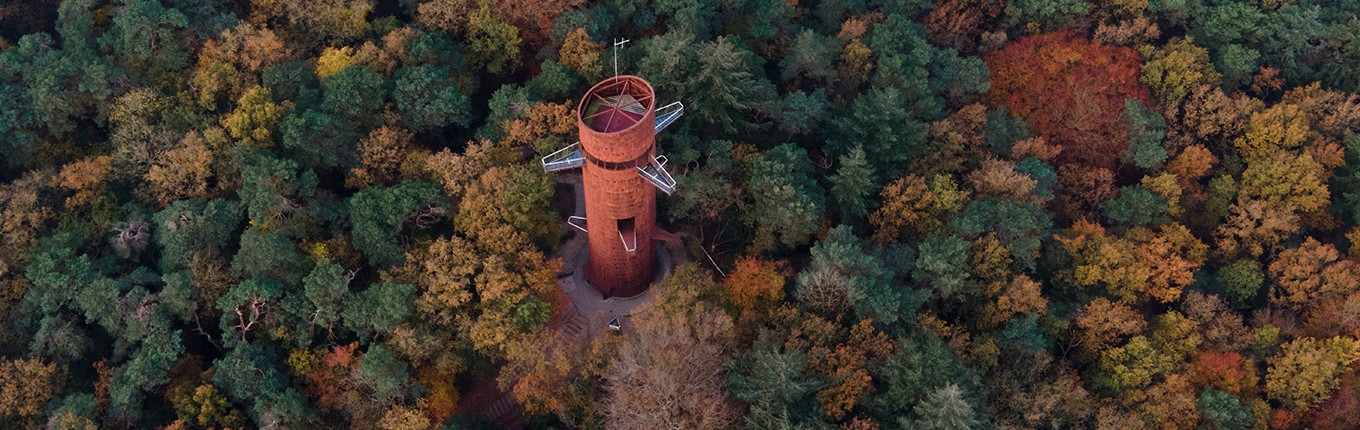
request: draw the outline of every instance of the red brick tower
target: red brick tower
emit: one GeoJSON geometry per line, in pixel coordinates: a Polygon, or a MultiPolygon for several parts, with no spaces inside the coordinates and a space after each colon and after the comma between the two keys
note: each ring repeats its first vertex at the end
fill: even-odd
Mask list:
{"type": "Polygon", "coordinates": [[[585,278],[607,297],[631,297],[644,291],[653,279],[656,258],[652,235],[656,230],[656,188],[668,193],[674,191],[675,182],[664,169],[665,158],[655,156],[655,133],[681,115],[682,107],[673,109],[678,103],[666,106],[667,110],[658,121],[654,90],[648,82],[638,77],[625,75],[607,79],[595,85],[582,97],[577,116],[581,142],[543,159],[545,170],[554,171],[581,166],[583,183],[589,254],[585,278]]]}

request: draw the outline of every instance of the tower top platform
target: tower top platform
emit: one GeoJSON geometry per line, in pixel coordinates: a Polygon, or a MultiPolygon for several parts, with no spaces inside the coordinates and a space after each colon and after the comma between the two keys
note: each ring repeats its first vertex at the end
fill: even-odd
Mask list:
{"type": "Polygon", "coordinates": [[[624,75],[602,81],[590,89],[583,98],[578,111],[578,119],[592,131],[605,134],[619,133],[632,128],[643,121],[649,111],[653,110],[655,106],[654,91],[651,84],[637,76],[624,75]]]}

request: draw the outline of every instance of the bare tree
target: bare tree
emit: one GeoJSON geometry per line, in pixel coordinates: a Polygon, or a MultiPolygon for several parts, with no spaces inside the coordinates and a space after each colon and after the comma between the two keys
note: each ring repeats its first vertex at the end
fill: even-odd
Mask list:
{"type": "Polygon", "coordinates": [[[110,229],[114,234],[109,243],[122,258],[127,258],[144,250],[149,243],[151,231],[151,223],[138,219],[134,219],[127,222],[121,222],[113,224],[110,229]]]}

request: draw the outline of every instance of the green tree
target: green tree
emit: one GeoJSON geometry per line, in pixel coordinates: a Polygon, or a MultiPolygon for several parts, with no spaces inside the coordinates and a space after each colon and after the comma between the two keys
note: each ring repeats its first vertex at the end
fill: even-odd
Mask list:
{"type": "Polygon", "coordinates": [[[1246,305],[1259,295],[1266,279],[1261,265],[1257,261],[1246,259],[1240,259],[1220,268],[1217,274],[1217,278],[1227,291],[1229,297],[1240,306],[1246,305]]]}
{"type": "Polygon", "coordinates": [[[1052,227],[1052,222],[1038,202],[1021,202],[993,197],[989,197],[983,200],[971,202],[953,222],[954,227],[970,237],[976,238],[988,233],[995,233],[998,240],[1010,250],[1011,256],[1017,265],[1024,268],[1032,268],[1040,255],[1041,239],[1045,237],[1052,227]]]}
{"type": "Polygon", "coordinates": [[[1203,419],[1204,428],[1214,430],[1244,430],[1252,427],[1254,420],[1251,408],[1243,404],[1237,396],[1211,388],[1205,388],[1198,400],[1196,405],[1203,419]]]}
{"type": "Polygon", "coordinates": [[[914,158],[923,154],[926,149],[925,140],[927,130],[924,124],[911,120],[905,107],[906,97],[902,91],[894,87],[872,89],[856,98],[849,114],[839,119],[835,126],[839,137],[828,142],[827,153],[836,155],[849,154],[853,148],[861,147],[872,164],[875,171],[886,172],[898,171],[914,158]]]}
{"type": "Polygon", "coordinates": [[[1130,142],[1127,149],[1120,156],[1126,164],[1132,164],[1142,169],[1151,171],[1160,168],[1168,156],[1162,144],[1162,140],[1166,133],[1166,123],[1159,112],[1148,109],[1140,100],[1130,98],[1125,100],[1125,107],[1122,117],[1125,125],[1128,129],[1130,142]]]}
{"type": "Polygon", "coordinates": [[[913,422],[914,428],[934,430],[967,430],[983,428],[972,405],[964,398],[964,394],[957,384],[949,384],[935,390],[912,409],[919,418],[913,422]]]}
{"type": "Polygon", "coordinates": [[[1215,68],[1223,74],[1223,86],[1228,89],[1233,90],[1241,88],[1251,83],[1253,78],[1260,68],[1260,51],[1238,44],[1228,44],[1218,48],[1216,54],[1215,68]]]}
{"type": "Polygon", "coordinates": [[[840,166],[835,175],[829,178],[832,185],[831,194],[835,199],[843,220],[854,220],[863,219],[868,213],[868,197],[874,194],[875,188],[874,172],[865,159],[865,154],[861,147],[857,147],[848,154],[840,157],[840,166]]]}
{"type": "Polygon", "coordinates": [[[163,306],[165,311],[186,321],[192,320],[195,316],[200,307],[200,299],[199,288],[192,283],[189,271],[180,271],[162,275],[163,286],[160,292],[160,302],[163,306]]]}
{"type": "Polygon", "coordinates": [[[1088,14],[1089,6],[1086,2],[1074,0],[1018,0],[1007,5],[1004,16],[1004,21],[1010,28],[1033,33],[1044,31],[1050,31],[1066,26],[1076,18],[1088,14]]]}
{"type": "Polygon", "coordinates": [[[412,314],[416,290],[412,285],[386,281],[382,283],[371,285],[365,291],[355,294],[347,294],[344,309],[342,313],[346,327],[366,338],[375,333],[389,333],[412,314]]]}
{"type": "Polygon", "coordinates": [[[405,260],[405,252],[399,240],[409,239],[407,228],[420,229],[428,227],[438,220],[445,212],[442,188],[437,184],[429,182],[415,182],[407,181],[392,187],[367,187],[349,199],[350,219],[354,226],[352,239],[355,247],[368,256],[372,265],[384,268],[400,264],[405,260]]]}
{"type": "MultiPolygon", "coordinates": [[[[26,97],[31,103],[32,116],[27,119],[35,125],[43,124],[51,136],[63,136],[75,127],[76,116],[93,114],[116,94],[113,82],[118,75],[118,70],[110,56],[102,55],[96,39],[96,2],[90,1],[61,2],[57,8],[58,16],[56,29],[61,38],[61,50],[50,50],[52,40],[44,33],[35,33],[20,39],[19,48],[25,48],[29,53],[15,52],[21,56],[29,57],[33,62],[15,73],[23,72],[27,86],[26,97]],[[29,37],[48,40],[43,42],[24,44],[23,40],[29,37]]],[[[14,143],[20,143],[27,139],[21,133],[14,143]]]]}
{"type": "Polygon", "coordinates": [[[919,332],[912,337],[898,340],[897,352],[882,363],[869,367],[876,381],[881,381],[883,388],[868,404],[870,409],[885,416],[908,416],[911,411],[934,393],[951,385],[957,385],[962,391],[964,399],[971,404],[977,401],[971,397],[980,384],[979,375],[959,361],[958,357],[939,339],[929,334],[919,332]]]}
{"type": "Polygon", "coordinates": [[[310,321],[320,327],[330,330],[340,321],[343,304],[348,293],[348,287],[351,280],[341,266],[328,260],[320,260],[313,268],[310,274],[303,279],[303,287],[306,296],[316,310],[310,315],[310,321]]]}
{"type": "MultiPolygon", "coordinates": [[[[279,283],[270,281],[259,281],[251,279],[242,282],[232,288],[215,305],[223,313],[219,323],[224,344],[237,350],[252,348],[247,343],[253,332],[257,335],[268,330],[266,325],[279,319],[276,313],[282,310],[283,288],[279,283]]],[[[235,398],[247,398],[249,394],[227,389],[235,398]]],[[[228,387],[220,382],[215,382],[218,386],[228,387]]]]}
{"type": "Polygon", "coordinates": [[[508,23],[492,10],[490,1],[482,1],[480,9],[471,18],[469,24],[469,55],[472,62],[479,69],[484,69],[493,74],[500,75],[506,74],[519,65],[521,40],[518,28],[508,23]]]}
{"type": "Polygon", "coordinates": [[[365,385],[373,390],[373,395],[380,404],[387,405],[400,400],[417,397],[420,389],[418,384],[412,380],[408,371],[408,365],[388,349],[380,345],[373,345],[361,358],[358,368],[360,377],[365,385]]]}
{"type": "Polygon", "coordinates": [[[242,342],[226,352],[224,356],[214,361],[213,385],[222,389],[229,399],[245,404],[266,399],[270,394],[282,390],[285,386],[285,379],[268,355],[273,352],[247,342],[242,342]]]}
{"type": "Polygon", "coordinates": [[[774,100],[777,96],[772,84],[763,76],[764,59],[741,46],[736,37],[721,37],[709,42],[696,42],[693,34],[685,31],[673,31],[651,38],[643,45],[644,55],[638,62],[639,73],[653,82],[658,93],[685,100],[697,124],[726,132],[749,131],[756,126],[747,119],[749,114],[764,109],[766,100],[774,100]]]}
{"type": "Polygon", "coordinates": [[[241,235],[239,250],[232,260],[231,267],[233,275],[243,278],[278,281],[295,286],[308,273],[310,262],[297,248],[295,244],[285,235],[277,232],[263,230],[257,227],[247,228],[241,235]]]}
{"type": "Polygon", "coordinates": [[[113,416],[137,419],[142,413],[142,402],[144,394],[169,382],[166,371],[184,351],[179,330],[169,331],[162,329],[143,340],[140,346],[128,361],[122,366],[115,370],[109,382],[110,404],[110,412],[113,416]]]}
{"type": "Polygon", "coordinates": [[[1114,223],[1127,226],[1150,224],[1162,220],[1167,207],[1162,197],[1140,186],[1123,187],[1118,198],[1101,203],[1105,217],[1114,223]]]}
{"type": "Polygon", "coordinates": [[[177,9],[164,7],[159,1],[149,0],[124,0],[119,8],[114,9],[109,30],[99,39],[102,45],[110,49],[125,62],[147,71],[177,70],[184,66],[187,56],[179,40],[182,36],[176,31],[187,27],[189,23],[187,17],[177,9]]]}
{"type": "Polygon", "coordinates": [[[36,357],[45,357],[61,363],[70,363],[82,358],[90,347],[91,341],[82,326],[70,320],[58,315],[50,315],[42,318],[33,334],[28,350],[36,357]]]}
{"type": "Polygon", "coordinates": [[[276,158],[270,155],[258,154],[241,171],[242,187],[236,192],[245,206],[250,225],[257,227],[285,231],[298,220],[306,216],[305,207],[308,199],[314,196],[316,188],[319,182],[316,174],[310,169],[303,171],[294,160],[276,158]]]}
{"type": "Polygon", "coordinates": [[[572,99],[575,95],[573,91],[579,82],[579,76],[573,71],[551,59],[542,63],[540,73],[526,83],[527,88],[537,98],[548,100],[572,99]]]}
{"type": "Polygon", "coordinates": [[[459,92],[456,85],[449,79],[448,72],[440,67],[432,65],[424,65],[399,69],[394,76],[392,97],[405,125],[412,131],[417,133],[434,130],[452,124],[466,126],[470,119],[470,104],[467,98],[459,92]]]}
{"type": "Polygon", "coordinates": [[[54,401],[52,405],[54,410],[50,414],[50,423],[54,428],[67,429],[92,430],[98,429],[98,424],[91,418],[96,416],[97,401],[93,395],[86,393],[75,393],[54,401]]]}
{"type": "Polygon", "coordinates": [[[769,339],[759,339],[750,352],[739,352],[727,361],[727,389],[736,398],[750,405],[746,415],[746,425],[756,428],[790,428],[804,423],[815,422],[821,415],[816,409],[815,393],[826,385],[826,381],[806,373],[807,356],[804,352],[796,349],[786,350],[769,339]]]}
{"type": "Polygon", "coordinates": [[[810,250],[812,261],[808,268],[798,274],[796,296],[807,308],[830,318],[839,317],[843,311],[853,308],[860,319],[871,319],[882,325],[914,322],[916,310],[924,303],[929,294],[929,290],[918,290],[907,287],[900,281],[911,267],[912,254],[900,252],[904,248],[868,249],[846,224],[829,231],[827,237],[810,250]]]}
{"type": "Polygon", "coordinates": [[[915,267],[912,277],[922,288],[927,289],[940,298],[951,299],[961,295],[971,295],[976,293],[975,282],[967,269],[971,244],[966,239],[951,235],[932,235],[921,242],[915,267]]]}
{"type": "Polygon", "coordinates": [[[790,81],[801,78],[814,81],[827,82],[834,80],[836,73],[833,63],[839,55],[840,47],[836,40],[821,35],[811,29],[805,29],[793,39],[788,51],[780,62],[781,76],[784,81],[790,81]]]}
{"type": "Polygon", "coordinates": [[[221,256],[232,243],[244,215],[243,207],[239,202],[219,199],[208,201],[197,199],[173,201],[168,207],[152,216],[156,229],[155,239],[161,248],[161,270],[167,273],[185,269],[196,255],[221,256]]]}
{"type": "Polygon", "coordinates": [[[314,109],[309,103],[290,108],[287,115],[278,125],[283,149],[287,150],[290,157],[289,162],[298,163],[305,167],[322,171],[335,168],[348,168],[355,164],[354,144],[359,138],[358,125],[337,114],[314,109]]]}
{"type": "Polygon", "coordinates": [[[759,157],[753,162],[749,189],[753,202],[746,211],[754,222],[777,236],[783,245],[793,247],[806,243],[815,231],[824,210],[825,199],[823,191],[812,176],[813,168],[805,150],[793,144],[787,143],[776,147],[759,157]]]}
{"type": "Polygon", "coordinates": [[[321,109],[335,114],[359,124],[376,124],[379,120],[380,110],[385,99],[384,77],[362,66],[350,66],[338,73],[320,78],[320,86],[322,90],[322,98],[321,109]]]}
{"type": "Polygon", "coordinates": [[[552,306],[548,303],[542,301],[533,296],[529,296],[515,307],[514,322],[515,326],[522,332],[527,333],[535,333],[547,325],[550,321],[552,313],[552,306]]]}
{"type": "Polygon", "coordinates": [[[24,297],[24,301],[36,305],[44,314],[56,314],[58,310],[74,301],[78,292],[102,277],[95,264],[89,256],[78,252],[79,245],[85,240],[81,234],[67,232],[42,239],[31,253],[25,271],[25,277],[31,281],[32,287],[24,297]]]}
{"type": "Polygon", "coordinates": [[[796,135],[803,134],[817,135],[820,131],[821,126],[829,119],[829,112],[832,105],[824,90],[819,89],[813,92],[795,91],[788,94],[781,100],[775,119],[780,130],[786,133],[790,138],[796,135]]]}
{"type": "Polygon", "coordinates": [[[316,90],[319,86],[319,81],[314,71],[314,65],[309,62],[297,59],[291,59],[263,69],[261,75],[261,82],[264,87],[268,88],[276,101],[287,100],[302,101],[303,98],[313,98],[318,96],[316,90]]]}
{"type": "Polygon", "coordinates": [[[709,223],[722,221],[724,216],[731,216],[730,210],[737,207],[740,200],[739,186],[733,182],[740,182],[733,170],[732,149],[732,141],[716,141],[710,143],[704,162],[696,169],[689,170],[686,174],[677,174],[677,180],[687,192],[675,194],[668,199],[667,215],[671,220],[688,219],[709,223]]]}
{"type": "Polygon", "coordinates": [[[1034,351],[1043,351],[1047,345],[1042,329],[1038,324],[1039,313],[1027,313],[1022,316],[1018,316],[1009,320],[999,336],[999,341],[1002,345],[1026,349],[1034,351]]]}
{"type": "Polygon", "coordinates": [[[1221,46],[1230,43],[1240,43],[1253,44],[1270,35],[1271,28],[1266,23],[1268,17],[1256,3],[1243,3],[1230,2],[1204,7],[1196,16],[1197,25],[1187,28],[1194,39],[1210,47],[1221,46]]]}
{"type": "Polygon", "coordinates": [[[502,201],[506,208],[504,215],[506,221],[516,228],[531,233],[538,238],[552,237],[555,228],[560,225],[556,214],[549,211],[555,190],[554,180],[537,168],[520,165],[511,167],[505,180],[502,201]]]}

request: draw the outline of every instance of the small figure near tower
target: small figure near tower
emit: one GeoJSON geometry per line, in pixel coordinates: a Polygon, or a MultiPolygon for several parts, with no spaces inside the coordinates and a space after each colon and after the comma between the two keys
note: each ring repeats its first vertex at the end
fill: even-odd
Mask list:
{"type": "Polygon", "coordinates": [[[626,75],[609,78],[595,85],[584,95],[577,112],[580,141],[545,157],[542,161],[545,171],[550,172],[580,167],[582,171],[586,219],[572,216],[568,223],[588,235],[589,261],[586,267],[586,279],[606,297],[631,297],[643,292],[653,279],[656,258],[653,235],[660,232],[656,225],[656,188],[669,194],[675,191],[676,183],[665,169],[666,158],[655,156],[655,134],[683,115],[683,106],[678,101],[656,110],[654,88],[640,77],[626,75]],[[584,226],[575,221],[586,221],[584,226]]]}

